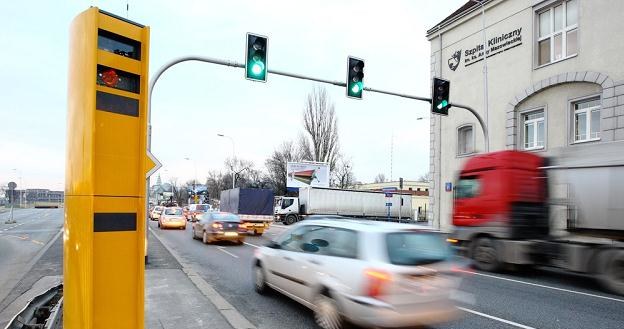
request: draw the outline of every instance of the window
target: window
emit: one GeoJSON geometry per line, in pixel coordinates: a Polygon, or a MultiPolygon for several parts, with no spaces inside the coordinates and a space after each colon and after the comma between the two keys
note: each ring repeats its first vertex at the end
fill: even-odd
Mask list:
{"type": "Polygon", "coordinates": [[[284,209],[288,208],[289,207],[294,203],[294,199],[283,199],[281,208],[284,209]]]}
{"type": "Polygon", "coordinates": [[[470,124],[469,126],[465,126],[458,128],[458,147],[457,151],[458,155],[464,155],[469,154],[474,152],[474,147],[473,128],[470,124]]]}
{"type": "Polygon", "coordinates": [[[470,198],[477,196],[480,192],[480,182],[477,177],[462,177],[457,183],[455,187],[454,195],[455,199],[470,198]]]}
{"type": "Polygon", "coordinates": [[[450,248],[442,236],[434,233],[407,232],[387,233],[386,240],[386,245],[390,263],[396,265],[404,265],[413,266],[430,264],[445,261],[452,257],[452,253],[450,248]]]}
{"type": "Polygon", "coordinates": [[[578,0],[569,0],[560,2],[556,5],[537,13],[538,34],[537,49],[538,65],[542,65],[561,60],[577,54],[578,48],[578,0]]]}
{"type": "Polygon", "coordinates": [[[592,99],[573,103],[574,112],[574,116],[573,120],[574,124],[574,142],[588,141],[600,139],[600,99],[592,99]]]}
{"type": "Polygon", "coordinates": [[[305,233],[314,228],[318,229],[318,227],[306,226],[301,227],[297,228],[292,231],[287,233],[279,238],[280,239],[276,242],[280,245],[281,249],[290,251],[299,252],[303,251],[301,247],[303,243],[303,237],[305,233]]]}
{"type": "Polygon", "coordinates": [[[544,119],[544,110],[539,110],[521,114],[524,128],[523,132],[524,148],[525,150],[540,149],[544,147],[545,126],[544,119]]]}

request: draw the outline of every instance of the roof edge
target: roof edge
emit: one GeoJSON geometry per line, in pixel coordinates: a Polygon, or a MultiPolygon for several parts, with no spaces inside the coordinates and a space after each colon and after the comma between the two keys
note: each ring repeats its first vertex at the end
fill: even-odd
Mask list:
{"type": "Polygon", "coordinates": [[[484,6],[486,6],[495,0],[480,0],[482,1],[474,0],[468,0],[463,6],[426,31],[426,36],[427,38],[431,37],[434,33],[438,32],[463,18],[471,14],[482,6],[479,4],[482,2],[484,6]],[[468,5],[472,3],[469,7],[468,5]]]}

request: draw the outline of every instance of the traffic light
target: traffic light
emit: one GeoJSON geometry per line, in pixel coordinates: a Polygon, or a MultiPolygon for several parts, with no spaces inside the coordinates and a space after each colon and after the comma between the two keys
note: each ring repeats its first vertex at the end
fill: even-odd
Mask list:
{"type": "Polygon", "coordinates": [[[267,70],[267,49],[268,41],[267,37],[257,35],[249,33],[248,32],[247,37],[246,65],[245,69],[246,73],[246,78],[250,80],[266,82],[267,70]]]}
{"type": "Polygon", "coordinates": [[[449,98],[450,92],[450,81],[438,78],[434,78],[433,83],[431,110],[433,114],[448,115],[448,111],[450,107],[450,102],[449,98]]]}
{"type": "Polygon", "coordinates": [[[347,97],[359,99],[362,99],[362,94],[364,87],[363,81],[364,73],[364,60],[352,57],[348,57],[348,69],[346,87],[347,97]]]}
{"type": "Polygon", "coordinates": [[[403,177],[399,178],[399,189],[402,190],[403,188],[403,178],[401,178],[403,177]]]}

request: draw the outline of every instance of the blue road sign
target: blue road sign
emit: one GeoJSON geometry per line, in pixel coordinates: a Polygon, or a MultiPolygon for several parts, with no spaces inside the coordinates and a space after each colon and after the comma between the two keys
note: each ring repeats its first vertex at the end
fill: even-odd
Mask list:
{"type": "Polygon", "coordinates": [[[387,202],[386,205],[387,207],[391,207],[392,206],[392,202],[387,202]]]}

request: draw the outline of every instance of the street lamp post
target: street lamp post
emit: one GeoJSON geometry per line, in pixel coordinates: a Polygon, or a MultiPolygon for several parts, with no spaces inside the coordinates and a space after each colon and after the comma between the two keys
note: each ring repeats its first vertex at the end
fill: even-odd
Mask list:
{"type": "Polygon", "coordinates": [[[194,177],[193,181],[192,188],[193,193],[196,193],[197,175],[197,167],[196,162],[195,160],[190,158],[191,157],[185,157],[184,159],[188,161],[191,161],[192,159],[194,166],[194,177]]]}
{"type": "MultiPolygon", "coordinates": [[[[235,159],[235,146],[233,138],[229,136],[222,134],[218,133],[217,136],[227,138],[231,141],[232,147],[232,161],[236,160],[235,159]]],[[[236,188],[235,187],[235,176],[234,167],[232,167],[232,189],[236,188]]]]}

